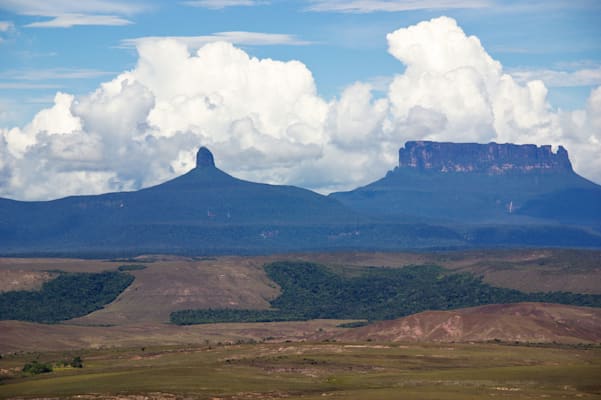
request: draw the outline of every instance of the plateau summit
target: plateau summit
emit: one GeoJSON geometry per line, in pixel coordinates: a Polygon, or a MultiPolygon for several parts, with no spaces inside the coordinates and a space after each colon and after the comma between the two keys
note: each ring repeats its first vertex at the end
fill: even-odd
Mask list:
{"type": "Polygon", "coordinates": [[[416,218],[425,221],[448,221],[461,222],[527,224],[538,223],[532,216],[565,223],[601,226],[601,187],[576,174],[573,170],[566,150],[560,146],[554,154],[550,146],[505,144],[447,143],[424,141],[409,141],[399,151],[399,164],[382,179],[349,192],[334,193],[330,196],[356,211],[397,221],[416,218]]]}

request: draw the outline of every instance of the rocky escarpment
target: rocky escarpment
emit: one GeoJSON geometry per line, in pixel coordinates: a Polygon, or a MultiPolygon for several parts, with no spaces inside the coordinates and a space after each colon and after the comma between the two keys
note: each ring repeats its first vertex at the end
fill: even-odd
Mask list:
{"type": "MultiPolygon", "coordinates": [[[[383,178],[349,192],[333,193],[331,196],[353,210],[395,221],[405,221],[413,219],[429,221],[454,221],[462,223],[526,223],[531,224],[533,219],[600,227],[601,203],[601,187],[583,178],[573,171],[566,149],[560,146],[556,151],[550,146],[503,144],[452,143],[425,141],[408,141],[399,151],[399,164],[383,178]]],[[[518,239],[512,232],[511,237],[523,244],[525,238],[518,239]]],[[[496,234],[489,237],[492,243],[498,239],[496,234]]]]}
{"type": "Polygon", "coordinates": [[[550,145],[539,146],[530,144],[523,145],[490,143],[486,144],[468,143],[458,143],[423,141],[409,141],[399,151],[399,168],[409,168],[442,172],[472,172],[494,174],[539,172],[544,173],[569,173],[573,172],[567,151],[561,145],[555,153],[550,145]]]}

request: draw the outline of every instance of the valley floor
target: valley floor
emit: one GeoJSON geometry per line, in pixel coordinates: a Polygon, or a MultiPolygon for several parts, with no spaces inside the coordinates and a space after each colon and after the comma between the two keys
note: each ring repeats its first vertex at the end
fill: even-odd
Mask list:
{"type": "Polygon", "coordinates": [[[389,344],[385,343],[290,342],[247,344],[130,348],[22,354],[6,356],[0,360],[1,375],[0,398],[145,399],[304,399],[481,399],[485,398],[510,399],[601,399],[601,347],[560,345],[530,346],[493,343],[479,344],[389,344]],[[35,358],[41,362],[55,363],[76,356],[82,356],[84,368],[66,367],[32,377],[24,377],[19,371],[23,364],[35,358]]]}
{"type": "Polygon", "coordinates": [[[410,265],[440,265],[454,272],[471,273],[496,286],[529,292],[565,290],[594,295],[601,295],[601,251],[533,249],[437,253],[343,253],[204,258],[148,256],[125,260],[101,260],[0,258],[0,292],[35,291],[61,273],[124,271],[136,280],[112,302],[88,315],[54,324],[46,324],[18,321],[0,321],[0,398],[129,399],[133,400],[170,399],[244,400],[251,399],[466,399],[601,399],[601,345],[597,335],[584,335],[581,331],[590,324],[592,333],[598,333],[599,309],[533,303],[418,314],[413,324],[376,325],[352,329],[340,327],[341,319],[262,323],[228,323],[182,326],[167,323],[171,312],[188,308],[233,308],[266,309],[282,289],[269,278],[262,265],[279,260],[309,261],[327,265],[342,276],[351,276],[366,266],[401,268],[410,265]],[[449,318],[468,330],[472,320],[494,322],[477,325],[480,339],[454,337],[431,343],[417,335],[414,342],[397,333],[409,326],[416,331],[448,329],[449,318]],[[21,372],[24,365],[33,361],[52,365],[54,371],[33,376],[21,372]],[[72,368],[63,362],[81,357],[84,368],[72,368]],[[547,331],[561,334],[542,335],[541,325],[547,331]],[[491,333],[495,321],[503,325],[491,333]]]}

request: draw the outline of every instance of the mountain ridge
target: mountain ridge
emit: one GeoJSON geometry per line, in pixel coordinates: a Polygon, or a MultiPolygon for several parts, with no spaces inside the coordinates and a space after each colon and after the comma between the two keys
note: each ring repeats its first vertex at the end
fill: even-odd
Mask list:
{"type": "MultiPolygon", "coordinates": [[[[493,152],[472,151],[465,160],[483,158],[482,154],[502,154],[505,161],[513,159],[521,168],[506,168],[509,173],[480,173],[399,166],[379,180],[350,192],[325,196],[302,188],[251,182],[236,178],[217,168],[212,153],[204,146],[198,150],[196,167],[184,174],[163,183],[136,191],[77,196],[48,201],[26,202],[0,198],[0,254],[67,254],[115,255],[165,252],[181,254],[251,254],[277,252],[344,249],[385,250],[414,249],[443,249],[485,246],[558,246],[601,247],[601,188],[573,172],[565,151],[552,152],[550,147],[511,145],[511,153],[500,151],[510,145],[501,145],[493,152]],[[533,164],[527,154],[539,154],[533,164]]],[[[465,148],[464,144],[434,144],[430,142],[409,142],[422,143],[447,150],[465,148]]],[[[455,165],[466,165],[463,159],[455,165]]],[[[437,162],[431,165],[449,165],[437,162]]]]}
{"type": "MultiPolygon", "coordinates": [[[[344,226],[365,219],[334,200],[302,188],[250,182],[233,177],[216,167],[212,153],[202,146],[197,153],[197,166],[185,174],[160,184],[133,192],[118,192],[87,196],[72,196],[46,202],[24,202],[0,198],[0,251],[18,252],[33,249],[44,252],[59,249],[126,249],[130,251],[178,251],[194,248],[201,252],[211,252],[218,246],[241,250],[269,245],[266,240],[283,234],[282,227],[292,230],[299,226],[311,230],[315,227],[344,226]]],[[[302,244],[302,237],[292,238],[302,244]]]]}

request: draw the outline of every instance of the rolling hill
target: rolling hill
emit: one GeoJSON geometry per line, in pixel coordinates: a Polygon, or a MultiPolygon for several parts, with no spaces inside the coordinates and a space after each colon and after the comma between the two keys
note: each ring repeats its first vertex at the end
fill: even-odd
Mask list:
{"type": "Polygon", "coordinates": [[[332,336],[337,340],[346,341],[377,341],[392,342],[423,341],[448,342],[480,342],[497,340],[509,342],[521,342],[544,343],[555,342],[570,343],[599,343],[601,339],[601,309],[542,303],[518,303],[516,304],[497,304],[447,311],[428,311],[395,320],[379,322],[362,327],[350,329],[346,332],[332,336]]]}
{"type": "MultiPolygon", "coordinates": [[[[556,341],[560,343],[595,342],[589,332],[599,332],[599,309],[536,303],[520,303],[448,310],[452,302],[461,308],[482,303],[482,296],[487,293],[518,295],[523,299],[558,290],[582,294],[601,294],[599,251],[541,249],[537,250],[451,252],[445,253],[333,253],[244,257],[213,257],[145,256],[130,260],[42,259],[0,259],[0,281],[11,279],[21,284],[0,294],[22,296],[32,289],[30,279],[34,274],[51,285],[53,278],[48,275],[78,278],[71,281],[72,289],[63,280],[64,294],[75,293],[62,298],[62,306],[81,305],[78,299],[84,285],[76,281],[85,275],[98,278],[123,271],[136,278],[115,300],[84,316],[49,325],[11,321],[0,321],[0,351],[93,347],[110,344],[116,346],[176,343],[202,343],[207,339],[217,341],[226,340],[276,338],[283,341],[305,339],[323,340],[330,338],[347,341],[390,341],[395,339],[385,335],[390,332],[399,332],[398,321],[407,321],[403,332],[423,332],[423,338],[404,337],[397,340],[485,341],[497,339],[505,341],[556,341]],[[417,307],[421,310],[431,310],[396,320],[380,322],[360,329],[336,328],[336,335],[324,335],[342,322],[337,319],[262,324],[238,323],[179,326],[168,323],[170,314],[185,309],[250,309],[259,312],[275,307],[302,312],[317,310],[315,317],[331,316],[375,319],[378,309],[394,314],[395,310],[417,307]],[[430,267],[404,267],[418,262],[445,265],[446,271],[430,267]],[[437,305],[433,296],[442,299],[444,311],[432,311],[437,305]],[[317,261],[329,264],[327,270],[309,263],[317,261]],[[462,331],[454,336],[443,336],[445,326],[452,332],[462,331]],[[459,295],[469,302],[461,304],[453,300],[459,295]],[[337,339],[338,334],[350,335],[337,339]]],[[[42,297],[45,290],[42,283],[37,289],[42,297]]],[[[7,309],[15,311],[15,303],[7,309]]],[[[22,310],[33,310],[29,305],[22,310]]]]}

